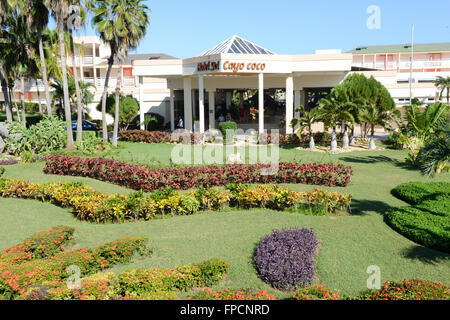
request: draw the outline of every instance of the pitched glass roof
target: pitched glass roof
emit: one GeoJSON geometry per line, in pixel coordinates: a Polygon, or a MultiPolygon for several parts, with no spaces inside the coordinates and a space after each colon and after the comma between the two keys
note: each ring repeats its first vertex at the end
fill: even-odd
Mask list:
{"type": "Polygon", "coordinates": [[[273,55],[274,53],[254,43],[247,40],[241,38],[235,35],[212,48],[202,53],[200,56],[205,56],[217,54],[268,54],[273,55]]]}

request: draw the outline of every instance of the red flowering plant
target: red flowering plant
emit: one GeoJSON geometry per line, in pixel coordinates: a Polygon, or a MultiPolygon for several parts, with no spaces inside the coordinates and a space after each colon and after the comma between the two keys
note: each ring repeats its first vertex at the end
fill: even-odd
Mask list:
{"type": "MultiPolygon", "coordinates": [[[[68,251],[64,251],[64,243],[68,242],[70,239],[65,242],[57,241],[58,242],[52,250],[42,251],[45,253],[33,256],[34,252],[32,251],[31,257],[23,250],[27,254],[26,259],[17,259],[10,253],[15,251],[16,246],[6,249],[0,258],[0,300],[5,299],[13,299],[23,297],[29,288],[45,283],[48,287],[62,284],[70,275],[65,270],[70,266],[77,266],[80,270],[82,276],[90,275],[108,268],[118,263],[122,263],[130,261],[136,252],[143,254],[148,254],[149,250],[146,245],[146,240],[142,238],[125,238],[91,249],[82,248],[68,251]]],[[[67,227],[57,227],[56,231],[68,230],[71,235],[74,229],[67,227]]],[[[31,237],[33,239],[43,235],[38,233],[31,237]]],[[[52,241],[53,237],[49,236],[49,241],[52,241]]]]}
{"type": "Polygon", "coordinates": [[[450,288],[445,286],[442,282],[437,282],[415,278],[414,280],[391,281],[384,282],[384,283],[380,290],[371,290],[364,293],[361,297],[362,299],[371,300],[450,300],[450,288]]]}
{"type": "Polygon", "coordinates": [[[126,163],[111,159],[97,158],[83,158],[51,155],[46,158],[45,173],[50,174],[88,177],[137,190],[142,190],[146,192],[151,192],[168,187],[178,190],[186,190],[202,186],[221,186],[231,183],[262,184],[279,184],[283,183],[321,185],[332,187],[344,187],[349,185],[352,173],[352,168],[334,164],[301,164],[280,162],[278,171],[273,175],[261,175],[262,170],[269,168],[270,164],[229,164],[220,166],[214,165],[200,167],[178,168],[169,168],[157,170],[152,170],[136,165],[126,163]]]}
{"type": "Polygon", "coordinates": [[[339,296],[339,291],[334,291],[322,285],[318,285],[316,286],[307,287],[303,288],[300,288],[295,291],[293,295],[293,300],[339,300],[343,298],[339,296]]]}

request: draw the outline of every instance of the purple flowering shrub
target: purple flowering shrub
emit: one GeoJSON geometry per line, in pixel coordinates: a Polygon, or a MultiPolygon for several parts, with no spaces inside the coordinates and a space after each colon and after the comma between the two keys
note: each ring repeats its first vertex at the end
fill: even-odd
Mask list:
{"type": "Polygon", "coordinates": [[[313,231],[305,228],[300,229],[296,228],[294,229],[276,230],[262,239],[257,248],[254,257],[254,262],[257,268],[260,278],[265,282],[270,284],[277,289],[286,290],[291,290],[300,287],[310,286],[314,278],[314,257],[318,245],[318,241],[313,231]]]}

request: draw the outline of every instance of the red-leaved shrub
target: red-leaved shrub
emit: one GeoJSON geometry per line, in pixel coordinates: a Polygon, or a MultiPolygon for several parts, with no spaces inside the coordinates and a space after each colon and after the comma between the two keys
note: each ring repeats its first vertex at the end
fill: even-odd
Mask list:
{"type": "Polygon", "coordinates": [[[137,190],[143,190],[147,192],[152,192],[169,187],[178,190],[186,190],[202,186],[221,186],[231,183],[256,184],[280,184],[284,183],[297,184],[322,185],[332,187],[344,187],[349,185],[352,173],[352,168],[334,164],[303,164],[280,162],[278,171],[273,175],[265,175],[261,174],[262,169],[270,168],[268,164],[229,164],[220,166],[214,165],[200,167],[180,168],[169,168],[157,170],[150,170],[141,166],[126,163],[111,159],[97,158],[83,158],[51,155],[46,158],[45,174],[50,174],[87,177],[107,182],[137,190]]]}

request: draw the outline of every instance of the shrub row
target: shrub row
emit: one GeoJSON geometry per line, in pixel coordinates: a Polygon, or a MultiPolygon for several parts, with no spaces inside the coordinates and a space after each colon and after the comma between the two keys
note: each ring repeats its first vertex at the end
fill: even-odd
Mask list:
{"type": "Polygon", "coordinates": [[[401,199],[409,203],[414,204],[414,206],[395,208],[390,210],[387,214],[385,220],[392,228],[409,239],[424,246],[445,252],[450,253],[450,231],[448,227],[450,216],[450,183],[443,182],[439,183],[413,183],[403,184],[394,189],[392,193],[401,199]]]}
{"type": "Polygon", "coordinates": [[[226,190],[201,187],[197,190],[182,194],[170,188],[158,191],[145,197],[142,191],[124,195],[109,195],[100,193],[80,183],[59,183],[33,184],[23,180],[0,179],[0,197],[34,199],[49,202],[62,207],[72,207],[74,214],[79,220],[100,223],[121,223],[126,221],[151,220],[160,217],[180,215],[191,215],[204,210],[217,211],[227,206],[247,208],[267,208],[277,210],[284,210],[306,205],[319,206],[329,214],[338,209],[344,210],[350,206],[351,196],[326,191],[316,190],[299,193],[282,187],[264,185],[252,187],[238,184],[229,184],[226,190]]]}
{"type": "MultiPolygon", "coordinates": [[[[142,238],[125,238],[90,249],[83,248],[57,253],[57,250],[51,251],[56,254],[40,259],[28,260],[24,260],[20,263],[16,263],[8,259],[0,259],[0,299],[11,299],[24,295],[28,288],[45,282],[53,285],[62,284],[72,274],[65,272],[69,266],[74,266],[78,267],[82,276],[97,273],[116,264],[121,263],[129,262],[135,253],[146,254],[150,251],[146,246],[146,240],[142,238]]],[[[4,254],[8,255],[11,248],[5,250],[4,254]]],[[[60,242],[57,246],[62,250],[63,246],[60,242]]]]}
{"type": "Polygon", "coordinates": [[[169,186],[177,190],[186,190],[201,186],[221,186],[231,183],[262,184],[279,184],[284,183],[299,184],[322,185],[332,187],[344,187],[349,185],[352,173],[352,168],[334,164],[314,164],[280,163],[278,171],[273,175],[263,175],[271,165],[259,164],[231,164],[220,166],[211,166],[184,168],[169,168],[157,170],[149,170],[140,166],[117,161],[112,159],[96,158],[83,158],[51,155],[47,157],[44,172],[50,174],[88,177],[137,190],[143,190],[147,192],[152,192],[169,186]]]}
{"type": "Polygon", "coordinates": [[[450,182],[410,182],[401,184],[392,190],[392,194],[396,197],[410,204],[415,205],[419,204],[426,200],[431,200],[437,195],[444,194],[450,197],[450,182]]]}
{"type": "MultiPolygon", "coordinates": [[[[300,137],[295,134],[290,134],[286,135],[282,134],[277,134],[263,133],[259,135],[259,144],[271,144],[273,143],[283,145],[298,145],[307,144],[310,142],[310,138],[309,134],[304,134],[300,137]]],[[[331,133],[325,132],[317,132],[313,133],[313,137],[316,144],[323,145],[331,143],[332,137],[331,133]]],[[[337,141],[342,141],[343,135],[342,133],[337,133],[337,141]]]]}
{"type": "MultiPolygon", "coordinates": [[[[183,134],[173,139],[171,132],[136,130],[128,130],[120,133],[120,139],[123,141],[143,143],[153,144],[164,143],[179,143],[184,139],[186,139],[186,135],[190,135],[191,139],[187,139],[193,143],[195,142],[194,134],[183,134]]],[[[271,144],[277,142],[281,145],[300,145],[309,143],[310,139],[309,135],[303,135],[300,137],[294,134],[284,135],[286,134],[282,134],[260,133],[258,140],[259,144],[271,144]]],[[[330,144],[332,137],[331,133],[326,132],[318,132],[313,134],[314,139],[317,144],[330,144]]],[[[222,123],[225,125],[230,126],[230,129],[235,130],[235,124],[231,123],[222,123]]],[[[339,133],[337,136],[338,141],[342,141],[343,134],[339,133]]],[[[229,127],[223,129],[225,130],[229,127]]]]}
{"type": "Polygon", "coordinates": [[[261,240],[256,250],[253,261],[262,280],[278,289],[285,290],[291,290],[300,287],[305,287],[311,285],[314,279],[314,257],[319,243],[313,231],[305,228],[300,229],[296,229],[276,230],[261,240]]]}
{"type": "Polygon", "coordinates": [[[135,130],[129,130],[127,131],[122,131],[120,134],[120,140],[130,142],[144,143],[151,144],[169,144],[173,143],[198,144],[202,143],[204,138],[204,134],[184,132],[185,133],[177,133],[173,134],[169,132],[163,131],[157,131],[135,130]]]}
{"type": "Polygon", "coordinates": [[[426,280],[416,279],[411,280],[393,281],[384,282],[383,286],[378,290],[367,290],[360,295],[355,297],[344,296],[340,296],[338,291],[333,290],[321,285],[310,287],[297,289],[294,293],[292,297],[295,300],[450,300],[450,288],[444,286],[442,282],[437,282],[426,280]]]}
{"type": "Polygon", "coordinates": [[[70,289],[65,285],[58,284],[55,286],[48,282],[42,284],[48,287],[44,295],[40,294],[40,287],[31,288],[25,293],[24,298],[26,299],[77,300],[168,300],[179,299],[176,292],[185,292],[193,288],[200,287],[207,285],[214,285],[220,282],[225,274],[229,272],[229,267],[227,263],[221,259],[215,258],[199,263],[195,263],[170,269],[164,269],[156,268],[152,269],[130,270],[124,271],[117,275],[113,273],[97,274],[83,278],[81,284],[81,288],[70,289]]]}

